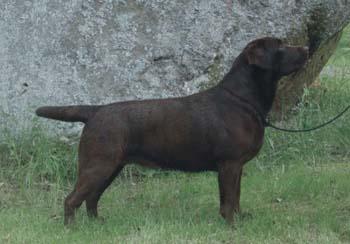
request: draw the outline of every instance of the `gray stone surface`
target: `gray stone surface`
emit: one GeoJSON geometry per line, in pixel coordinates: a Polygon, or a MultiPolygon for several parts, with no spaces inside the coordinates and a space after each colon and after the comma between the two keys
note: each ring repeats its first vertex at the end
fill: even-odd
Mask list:
{"type": "MultiPolygon", "coordinates": [[[[229,68],[236,56],[249,41],[264,36],[280,37],[293,44],[310,44],[315,53],[349,22],[350,14],[350,0],[260,0],[221,0],[129,0],[73,0],[69,1],[39,0],[1,0],[0,8],[0,120],[4,126],[12,130],[31,123],[34,109],[40,105],[97,104],[133,99],[177,96],[190,94],[215,84],[229,68]]],[[[314,75],[302,82],[310,83],[314,75]]],[[[320,71],[322,64],[315,73],[320,71]]],[[[68,129],[72,125],[65,125],[68,129]]]]}

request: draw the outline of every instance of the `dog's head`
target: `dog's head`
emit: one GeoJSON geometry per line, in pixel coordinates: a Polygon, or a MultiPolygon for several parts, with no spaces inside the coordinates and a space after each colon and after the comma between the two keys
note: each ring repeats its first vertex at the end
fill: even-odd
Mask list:
{"type": "Polygon", "coordinates": [[[281,76],[287,75],[296,71],[303,67],[306,62],[308,58],[308,48],[306,47],[292,46],[284,45],[280,39],[274,38],[264,38],[255,40],[248,44],[244,51],[246,57],[249,64],[257,67],[261,69],[273,71],[281,76]]]}

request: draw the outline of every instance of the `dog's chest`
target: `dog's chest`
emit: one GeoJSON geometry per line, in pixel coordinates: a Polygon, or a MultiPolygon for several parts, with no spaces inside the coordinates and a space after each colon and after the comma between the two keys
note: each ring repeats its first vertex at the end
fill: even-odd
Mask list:
{"type": "Polygon", "coordinates": [[[223,149],[227,149],[223,151],[224,157],[245,162],[250,160],[257,155],[261,148],[263,144],[264,134],[264,128],[255,117],[243,115],[237,119],[226,120],[226,128],[225,132],[226,140],[221,143],[223,149]]]}

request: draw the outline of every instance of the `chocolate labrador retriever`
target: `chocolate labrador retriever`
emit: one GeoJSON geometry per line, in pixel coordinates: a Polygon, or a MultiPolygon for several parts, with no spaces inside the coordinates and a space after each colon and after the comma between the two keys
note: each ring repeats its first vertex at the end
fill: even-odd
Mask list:
{"type": "Polygon", "coordinates": [[[250,42],[235,60],[231,69],[218,85],[205,91],[185,97],[176,98],[121,102],[98,106],[41,107],[35,112],[39,116],[64,121],[85,123],[79,146],[79,160],[78,179],[74,189],[67,197],[64,204],[65,217],[64,222],[68,224],[74,220],[75,211],[85,200],[88,216],[97,217],[97,204],[102,194],[127,163],[136,163],[146,166],[194,172],[205,171],[217,171],[220,196],[220,213],[230,223],[233,219],[233,213],[239,211],[240,185],[243,165],[254,157],[259,151],[263,143],[265,118],[271,108],[274,99],[278,81],[281,77],[300,70],[308,59],[308,49],[304,47],[296,47],[283,45],[281,40],[274,38],[263,38],[250,42]]]}

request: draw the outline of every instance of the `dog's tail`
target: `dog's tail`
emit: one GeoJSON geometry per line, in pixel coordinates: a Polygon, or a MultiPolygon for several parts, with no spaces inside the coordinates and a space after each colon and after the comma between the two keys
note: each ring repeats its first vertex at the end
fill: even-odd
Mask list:
{"type": "Polygon", "coordinates": [[[57,120],[69,122],[82,122],[86,123],[97,111],[99,106],[98,106],[79,105],[81,106],[49,106],[41,107],[36,110],[36,115],[47,118],[57,120]]]}

